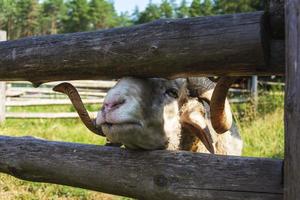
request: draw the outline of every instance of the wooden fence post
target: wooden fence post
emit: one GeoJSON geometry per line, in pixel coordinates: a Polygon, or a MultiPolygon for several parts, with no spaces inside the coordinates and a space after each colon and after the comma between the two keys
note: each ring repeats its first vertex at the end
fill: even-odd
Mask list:
{"type": "Polygon", "coordinates": [[[252,76],[251,81],[251,98],[253,105],[254,109],[254,113],[256,113],[257,106],[258,100],[258,77],[256,76],[252,76]]]}
{"type": "Polygon", "coordinates": [[[286,89],[285,102],[285,145],[284,180],[284,200],[299,200],[300,198],[300,126],[300,64],[300,47],[299,49],[300,41],[300,20],[299,16],[300,10],[300,4],[299,0],[286,0],[285,5],[286,27],[286,89]]]}
{"type": "MultiPolygon", "coordinates": [[[[5,82],[0,82],[0,122],[3,122],[5,119],[5,113],[6,107],[5,107],[6,91],[6,86],[5,82]]],[[[5,41],[6,39],[6,31],[1,31],[0,29],[0,41],[5,41]]]]}

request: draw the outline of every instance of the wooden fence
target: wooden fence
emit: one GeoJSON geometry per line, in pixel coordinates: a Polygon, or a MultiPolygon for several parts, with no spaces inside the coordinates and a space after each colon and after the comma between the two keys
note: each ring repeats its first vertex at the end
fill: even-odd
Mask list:
{"type": "MultiPolygon", "coordinates": [[[[15,82],[9,81],[11,82],[6,82],[6,86],[4,91],[5,95],[5,99],[3,100],[5,107],[0,114],[3,122],[5,118],[73,118],[77,118],[78,114],[75,112],[66,112],[52,113],[54,112],[47,113],[41,112],[37,113],[31,112],[10,112],[12,107],[44,106],[67,105],[71,105],[71,101],[66,96],[53,91],[52,88],[61,82],[44,83],[42,87],[34,88],[31,83],[19,81],[15,82]]],[[[74,85],[75,85],[83,99],[84,104],[102,104],[107,91],[116,84],[116,81],[69,81],[74,85]]],[[[232,88],[229,90],[230,96],[243,96],[241,97],[235,97],[229,98],[230,103],[244,103],[249,102],[254,103],[254,107],[257,103],[258,97],[258,85],[284,86],[284,83],[260,81],[257,81],[257,76],[254,76],[248,80],[249,83],[247,88],[232,88]]],[[[92,115],[96,116],[96,112],[93,112],[92,115]]]]}
{"type": "MultiPolygon", "coordinates": [[[[5,91],[6,95],[5,102],[5,113],[1,114],[7,118],[74,118],[78,117],[78,114],[74,112],[52,113],[44,113],[22,112],[24,113],[16,112],[10,112],[10,108],[13,107],[41,106],[66,105],[71,105],[71,101],[64,95],[53,91],[52,88],[61,82],[57,82],[47,83],[42,86],[44,87],[34,88],[31,83],[27,82],[7,82],[5,91]]],[[[78,90],[83,99],[84,104],[99,104],[103,103],[104,97],[106,94],[107,90],[114,86],[116,83],[116,81],[70,81],[78,90]]],[[[95,117],[96,113],[93,113],[95,117]]]]}
{"type": "Polygon", "coordinates": [[[0,137],[0,171],[25,180],[62,184],[141,199],[160,199],[249,200],[300,200],[300,139],[299,135],[300,123],[300,71],[299,67],[300,57],[299,47],[300,41],[299,26],[300,1],[294,0],[269,0],[265,12],[260,12],[171,20],[160,20],[152,23],[126,28],[120,28],[101,31],[28,38],[0,43],[0,80],[28,80],[37,85],[49,81],[66,80],[103,79],[116,78],[129,75],[144,77],[154,76],[167,77],[182,77],[204,75],[283,75],[286,71],[285,124],[285,156],[284,160],[222,156],[175,151],[160,151],[144,152],[130,151],[125,149],[39,140],[28,137],[19,138],[9,137],[0,137]]]}
{"type": "MultiPolygon", "coordinates": [[[[0,114],[2,122],[6,118],[77,118],[78,114],[74,112],[46,113],[41,112],[37,113],[29,112],[10,112],[11,107],[45,106],[64,105],[71,105],[71,101],[65,96],[52,90],[53,87],[61,82],[44,83],[41,87],[34,88],[30,82],[20,81],[15,82],[13,81],[5,82],[5,86],[3,89],[3,94],[4,92],[2,103],[5,107],[0,114]]],[[[116,81],[70,81],[78,90],[83,99],[84,104],[102,104],[107,91],[116,84],[116,81]]],[[[258,92],[257,88],[258,84],[263,85],[284,85],[284,83],[257,81],[257,77],[254,76],[248,80],[249,83],[247,88],[232,88],[229,90],[230,96],[243,96],[228,99],[232,103],[243,103],[250,102],[256,104],[258,92]]],[[[92,113],[92,115],[96,116],[96,112],[92,113]]]]}
{"type": "MultiPolygon", "coordinates": [[[[0,116],[2,116],[2,121],[6,118],[77,118],[78,114],[74,112],[47,113],[19,112],[10,112],[11,107],[45,106],[64,105],[71,105],[71,101],[66,96],[53,91],[52,88],[61,82],[44,83],[42,87],[34,88],[30,82],[7,82],[4,92],[5,93],[5,97],[3,101],[5,105],[5,109],[1,112],[0,116]]],[[[84,104],[102,104],[107,91],[116,84],[116,81],[70,81],[78,90],[83,99],[84,104]]],[[[229,90],[230,96],[243,96],[241,97],[235,97],[228,99],[232,103],[242,103],[251,102],[256,104],[258,94],[257,85],[277,85],[281,86],[285,84],[281,83],[273,82],[257,81],[256,75],[248,80],[252,84],[247,84],[251,87],[243,88],[232,88],[229,90]]],[[[95,111],[92,115],[96,116],[95,111]]]]}

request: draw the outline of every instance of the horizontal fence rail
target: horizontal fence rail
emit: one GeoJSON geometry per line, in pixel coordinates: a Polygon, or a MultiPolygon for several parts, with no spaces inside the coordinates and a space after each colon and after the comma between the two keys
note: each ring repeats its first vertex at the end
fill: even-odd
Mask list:
{"type": "MultiPolygon", "coordinates": [[[[12,112],[10,111],[12,107],[44,106],[72,105],[71,101],[69,100],[67,96],[53,91],[52,88],[62,82],[53,82],[45,84],[39,88],[33,88],[29,82],[7,82],[5,106],[6,106],[5,118],[22,119],[30,119],[43,118],[47,119],[60,118],[78,118],[78,114],[75,112],[55,112],[51,113],[39,112],[12,112]]],[[[116,81],[68,81],[71,83],[77,88],[81,96],[83,97],[82,100],[84,104],[96,104],[100,106],[103,103],[107,90],[114,86],[116,83],[116,81]]],[[[96,116],[97,112],[91,112],[92,116],[96,116]]]]}
{"type": "MultiPolygon", "coordinates": [[[[6,98],[5,105],[7,109],[5,116],[7,118],[22,119],[49,118],[47,119],[56,118],[78,118],[78,114],[74,112],[48,113],[14,112],[10,112],[10,107],[46,106],[67,105],[72,105],[70,100],[66,96],[53,91],[52,88],[62,82],[52,82],[44,84],[43,87],[33,88],[32,84],[28,82],[16,81],[18,82],[8,81],[6,89],[6,98]]],[[[83,97],[82,100],[84,104],[96,104],[100,107],[108,90],[116,84],[116,81],[70,81],[78,90],[81,96],[83,97]]],[[[229,99],[230,103],[246,103],[251,101],[250,95],[251,91],[250,89],[231,88],[228,92],[237,95],[241,94],[243,97],[235,97],[229,99]]],[[[262,84],[275,85],[275,82],[260,82],[258,83],[262,84]]],[[[282,83],[277,83],[280,85],[282,83]]],[[[94,116],[96,116],[94,111],[94,116]]]]}
{"type": "Polygon", "coordinates": [[[281,200],[283,195],[282,168],[283,163],[281,160],[227,156],[220,156],[180,151],[131,151],[119,148],[46,141],[29,138],[17,138],[0,136],[0,152],[7,152],[0,154],[0,172],[6,173],[25,180],[54,183],[84,188],[109,193],[141,199],[152,199],[179,200],[192,199],[217,200],[281,200]]]}
{"type": "MultiPolygon", "coordinates": [[[[79,118],[78,114],[75,112],[69,112],[51,113],[38,113],[40,112],[34,113],[30,113],[26,112],[22,113],[18,112],[9,112],[5,114],[6,118],[19,119],[49,119],[66,118],[79,118]]],[[[97,112],[90,112],[91,116],[96,116],[97,114],[97,112]]]]}
{"type": "MultiPolygon", "coordinates": [[[[43,85],[45,86],[41,88],[33,88],[29,82],[7,82],[6,97],[5,105],[7,108],[14,107],[41,106],[69,105],[71,105],[71,101],[64,95],[59,94],[56,92],[52,91],[52,87],[62,82],[48,83],[43,85]]],[[[116,81],[70,81],[78,90],[81,95],[84,96],[82,100],[84,104],[98,104],[100,109],[101,104],[103,103],[106,92],[105,92],[116,84],[116,81]]],[[[79,114],[67,112],[61,113],[29,113],[11,112],[7,111],[5,115],[6,118],[73,118],[77,118],[79,114]]],[[[230,98],[229,101],[231,103],[244,103],[251,102],[251,89],[245,89],[231,88],[228,93],[236,94],[240,94],[244,97],[238,97],[230,98]]],[[[284,83],[277,82],[263,81],[258,81],[258,84],[264,86],[264,85],[273,86],[284,86],[284,83]]],[[[278,94],[274,92],[271,94],[275,95],[278,94]]],[[[279,92],[278,95],[283,95],[279,92]]]]}
{"type": "Polygon", "coordinates": [[[5,41],[0,43],[0,80],[25,80],[30,81],[38,85],[44,82],[61,80],[104,79],[109,79],[127,76],[152,77],[165,77],[169,78],[189,76],[212,75],[251,75],[256,74],[261,75],[284,74],[284,40],[272,40],[265,31],[268,27],[267,20],[268,15],[263,12],[248,13],[181,19],[170,19],[160,20],[146,24],[123,28],[117,28],[92,32],[74,33],[26,38],[12,41],[5,41]]]}

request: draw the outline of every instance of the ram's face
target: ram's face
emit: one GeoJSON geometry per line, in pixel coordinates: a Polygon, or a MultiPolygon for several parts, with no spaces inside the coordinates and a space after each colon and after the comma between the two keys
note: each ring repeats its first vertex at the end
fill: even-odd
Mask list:
{"type": "Polygon", "coordinates": [[[105,98],[103,106],[99,112],[96,121],[97,126],[101,126],[104,133],[109,140],[114,143],[122,143],[127,147],[133,149],[163,149],[167,147],[170,139],[170,135],[179,134],[181,127],[179,115],[180,100],[184,99],[185,95],[185,83],[183,79],[170,80],[153,78],[151,79],[141,79],[128,77],[120,80],[115,87],[110,90],[105,98]]]}
{"type": "Polygon", "coordinates": [[[229,103],[226,99],[226,94],[234,79],[225,77],[220,79],[217,85],[204,77],[170,80],[154,78],[150,79],[141,79],[129,77],[120,80],[115,87],[110,90],[105,98],[103,106],[96,119],[97,120],[91,120],[84,106],[76,89],[71,84],[63,83],[55,86],[54,90],[64,93],[68,95],[84,124],[93,132],[100,135],[104,135],[113,143],[121,143],[131,149],[147,149],[151,150],[168,148],[169,149],[178,149],[180,144],[184,144],[183,137],[187,135],[182,133],[183,127],[193,135],[198,137],[210,152],[214,153],[213,136],[214,132],[221,134],[229,130],[232,125],[232,116],[229,103]]]}

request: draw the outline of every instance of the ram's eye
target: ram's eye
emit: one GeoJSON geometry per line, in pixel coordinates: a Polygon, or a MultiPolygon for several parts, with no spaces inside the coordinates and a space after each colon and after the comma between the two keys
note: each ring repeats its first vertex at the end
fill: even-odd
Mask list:
{"type": "Polygon", "coordinates": [[[165,93],[169,96],[176,99],[177,97],[178,99],[178,90],[174,88],[170,88],[168,89],[167,89],[165,93]]]}

